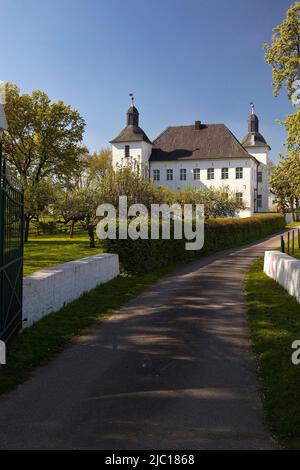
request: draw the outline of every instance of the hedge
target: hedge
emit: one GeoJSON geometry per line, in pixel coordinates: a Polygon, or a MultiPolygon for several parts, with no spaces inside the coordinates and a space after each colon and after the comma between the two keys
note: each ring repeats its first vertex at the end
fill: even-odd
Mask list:
{"type": "Polygon", "coordinates": [[[141,239],[133,240],[129,239],[125,240],[103,240],[104,251],[116,253],[120,256],[120,262],[123,269],[130,273],[137,273],[148,272],[167,265],[181,261],[187,261],[192,260],[204,254],[209,254],[229,248],[236,247],[259,239],[281,230],[285,227],[285,221],[284,216],[277,214],[267,214],[244,218],[208,219],[205,223],[205,238],[203,250],[197,251],[186,251],[185,246],[186,240],[161,240],[141,239]]]}

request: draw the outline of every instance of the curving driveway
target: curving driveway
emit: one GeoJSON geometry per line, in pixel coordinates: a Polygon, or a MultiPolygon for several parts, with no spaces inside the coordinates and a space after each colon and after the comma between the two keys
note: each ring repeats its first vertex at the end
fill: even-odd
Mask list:
{"type": "Polygon", "coordinates": [[[209,256],[178,270],[154,285],[114,314],[106,321],[88,330],[69,348],[50,364],[36,371],[30,379],[16,390],[0,399],[0,448],[33,449],[265,449],[277,448],[265,426],[254,362],[250,352],[243,289],[244,275],[253,260],[263,255],[265,249],[278,246],[280,240],[276,237],[262,243],[209,256]]]}

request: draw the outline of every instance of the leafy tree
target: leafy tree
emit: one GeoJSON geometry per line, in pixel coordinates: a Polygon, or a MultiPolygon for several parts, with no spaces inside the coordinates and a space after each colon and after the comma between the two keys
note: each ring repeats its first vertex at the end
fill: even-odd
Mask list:
{"type": "Polygon", "coordinates": [[[204,188],[206,189],[189,187],[175,194],[175,199],[181,204],[186,204],[190,203],[197,204],[204,204],[205,215],[207,218],[228,217],[235,217],[240,210],[245,209],[245,205],[237,199],[235,192],[230,191],[228,187],[215,189],[216,188],[204,188]]]}
{"type": "Polygon", "coordinates": [[[71,191],[62,190],[60,193],[56,203],[55,210],[58,215],[63,218],[65,224],[71,222],[70,233],[70,238],[73,237],[75,225],[77,222],[81,222],[85,230],[88,231],[90,242],[90,247],[95,247],[94,230],[96,223],[96,210],[99,203],[99,193],[91,188],[81,187],[83,188],[78,188],[71,191]]]}
{"type": "MultiPolygon", "coordinates": [[[[81,157],[85,149],[82,145],[83,135],[85,124],[80,114],[62,101],[52,103],[47,95],[40,91],[35,91],[30,94],[20,94],[19,88],[15,85],[7,83],[6,88],[6,101],[5,110],[9,127],[3,138],[3,151],[9,163],[21,179],[25,189],[26,204],[30,207],[31,203],[35,204],[41,197],[41,183],[50,178],[56,181],[67,181],[73,173],[80,170],[82,164],[81,157]],[[30,196],[32,201],[27,200],[30,196]]],[[[26,230],[28,234],[30,220],[34,212],[30,210],[26,219],[26,230]]]]}
{"type": "Polygon", "coordinates": [[[272,45],[265,44],[264,48],[266,52],[265,58],[267,63],[272,66],[273,75],[274,95],[278,96],[280,90],[285,83],[289,98],[291,98],[294,91],[293,87],[294,81],[299,77],[300,59],[300,2],[296,1],[294,6],[293,6],[287,11],[286,18],[282,23],[273,29],[272,45]]]}
{"type": "Polygon", "coordinates": [[[93,182],[93,181],[100,182],[102,181],[108,171],[111,170],[112,164],[112,156],[110,148],[106,148],[99,151],[100,152],[95,152],[87,157],[87,175],[88,181],[93,182]]]}
{"type": "MultiPolygon", "coordinates": [[[[274,95],[278,96],[283,85],[286,86],[288,96],[290,100],[300,91],[296,89],[299,83],[300,77],[300,2],[296,1],[294,5],[287,12],[285,20],[278,26],[274,29],[273,42],[271,46],[265,44],[264,47],[266,52],[265,59],[272,67],[274,91],[274,95]]],[[[293,210],[298,207],[299,194],[300,188],[299,182],[300,166],[300,108],[298,108],[293,115],[291,113],[283,123],[287,131],[287,139],[285,145],[288,153],[274,170],[271,180],[271,186],[281,210],[293,210]]]]}
{"type": "MultiPolygon", "coordinates": [[[[118,207],[119,199],[120,196],[127,196],[129,205],[137,203],[144,204],[147,208],[153,203],[157,203],[161,202],[162,191],[157,189],[153,181],[136,172],[136,171],[129,166],[120,169],[107,171],[99,187],[101,202],[106,203],[110,203],[117,207],[118,207]]],[[[169,192],[166,189],[165,192],[169,192]]]]}
{"type": "Polygon", "coordinates": [[[56,204],[57,191],[54,184],[50,178],[33,183],[27,183],[25,187],[24,200],[24,216],[25,222],[24,237],[25,241],[28,241],[30,222],[33,218],[38,218],[39,214],[45,210],[45,208],[51,204],[56,204]]]}
{"type": "Polygon", "coordinates": [[[295,156],[291,156],[289,157],[283,157],[280,163],[275,168],[270,180],[271,190],[276,196],[276,201],[281,212],[285,212],[289,210],[293,211],[294,209],[299,207],[300,193],[300,160],[295,156]]]}

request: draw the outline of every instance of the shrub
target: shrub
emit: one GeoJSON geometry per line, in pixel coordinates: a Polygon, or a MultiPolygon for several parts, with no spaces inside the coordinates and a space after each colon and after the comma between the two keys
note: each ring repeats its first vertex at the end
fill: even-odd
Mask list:
{"type": "MultiPolygon", "coordinates": [[[[220,251],[254,241],[281,230],[285,225],[284,217],[279,214],[270,214],[240,219],[208,219],[205,223],[205,240],[203,250],[194,252],[185,250],[186,239],[178,240],[164,240],[160,239],[156,240],[149,239],[145,240],[140,239],[136,240],[129,239],[125,240],[112,240],[108,239],[103,241],[105,251],[117,253],[119,255],[121,264],[126,271],[135,273],[148,272],[173,263],[186,260],[187,261],[194,259],[204,254],[220,251]]],[[[172,233],[172,223],[171,225],[171,235],[172,233]]]]}

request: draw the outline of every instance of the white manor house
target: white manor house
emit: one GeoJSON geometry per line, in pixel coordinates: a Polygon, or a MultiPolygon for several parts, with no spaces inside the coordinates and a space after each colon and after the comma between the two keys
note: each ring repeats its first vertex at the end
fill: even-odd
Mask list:
{"type": "Polygon", "coordinates": [[[127,111],[127,125],[112,142],[112,161],[114,168],[122,167],[129,164],[144,172],[160,186],[166,186],[175,191],[191,186],[196,188],[207,187],[221,188],[226,186],[237,193],[237,197],[243,201],[246,207],[238,216],[247,217],[256,213],[269,212],[269,194],[267,169],[270,147],[259,131],[259,120],[255,114],[253,105],[248,121],[248,132],[240,143],[234,135],[224,124],[205,124],[198,120],[192,125],[187,125],[167,127],[152,143],[139,125],[139,112],[133,104],[127,111]]]}

